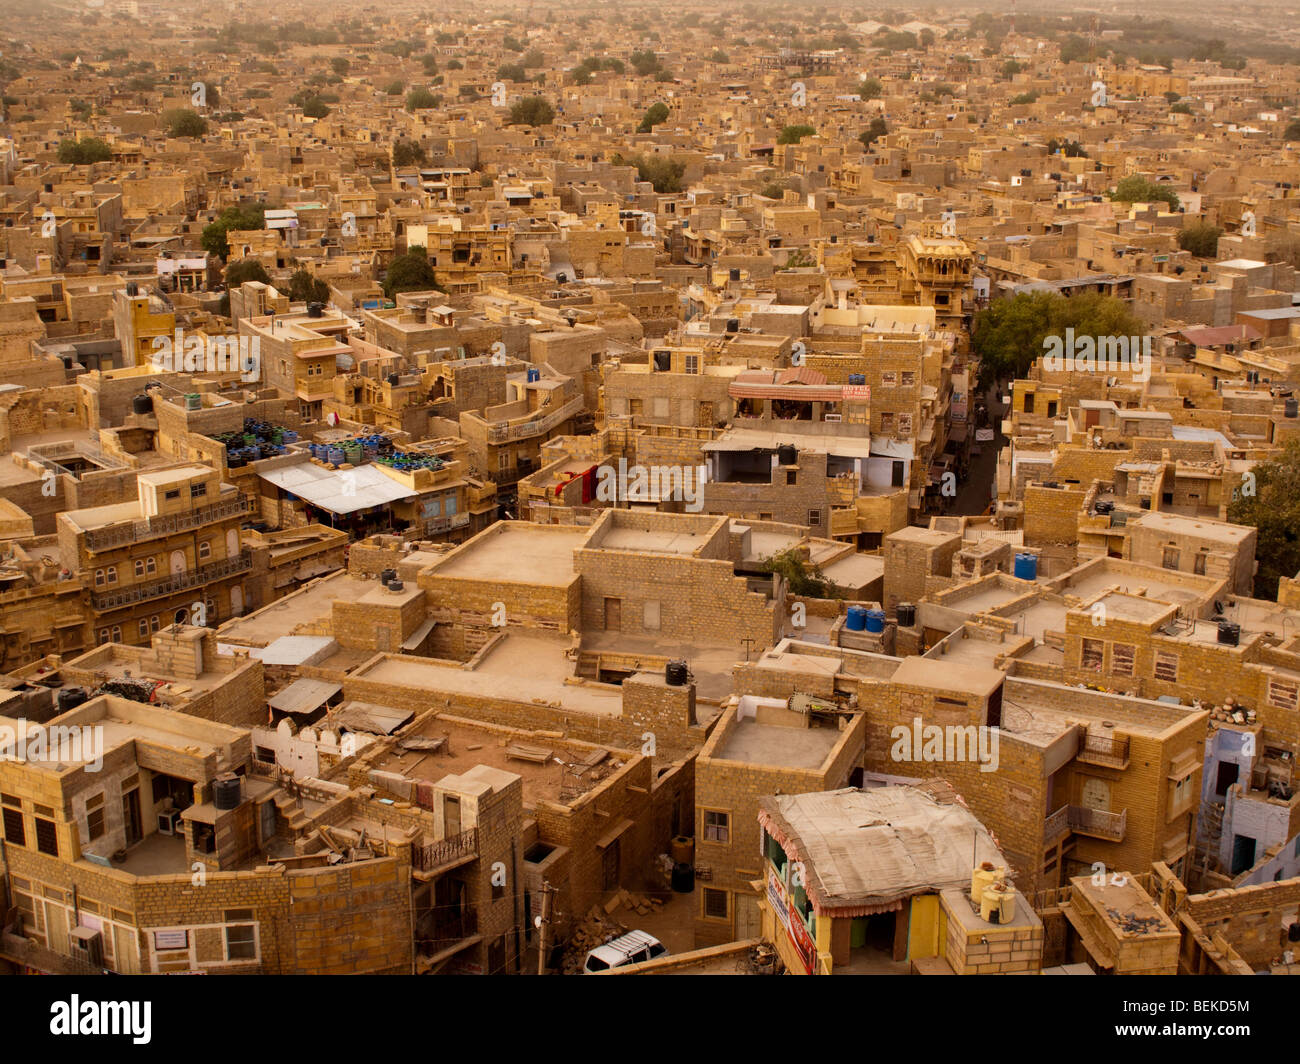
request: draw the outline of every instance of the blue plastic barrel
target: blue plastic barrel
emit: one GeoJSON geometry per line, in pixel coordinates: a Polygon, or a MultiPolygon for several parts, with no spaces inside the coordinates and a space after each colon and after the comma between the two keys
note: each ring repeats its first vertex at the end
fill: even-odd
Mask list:
{"type": "Polygon", "coordinates": [[[861,631],[865,630],[867,623],[867,611],[865,607],[859,606],[850,606],[847,611],[846,624],[847,629],[853,631],[861,631]]]}
{"type": "Polygon", "coordinates": [[[1014,574],[1016,578],[1033,581],[1037,576],[1037,556],[1029,553],[1016,553],[1014,563],[1014,574]]]}
{"type": "Polygon", "coordinates": [[[884,611],[880,610],[866,610],[865,623],[866,631],[873,633],[879,633],[883,632],[886,619],[886,615],[884,611]]]}

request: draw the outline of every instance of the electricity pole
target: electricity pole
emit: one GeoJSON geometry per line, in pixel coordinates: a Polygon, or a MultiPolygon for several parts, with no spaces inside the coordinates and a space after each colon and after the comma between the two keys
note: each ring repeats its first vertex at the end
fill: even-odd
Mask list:
{"type": "Polygon", "coordinates": [[[542,888],[542,914],[536,918],[536,925],[540,931],[539,944],[538,975],[546,975],[546,961],[548,949],[548,943],[552,912],[552,900],[555,890],[548,882],[544,882],[542,888]]]}

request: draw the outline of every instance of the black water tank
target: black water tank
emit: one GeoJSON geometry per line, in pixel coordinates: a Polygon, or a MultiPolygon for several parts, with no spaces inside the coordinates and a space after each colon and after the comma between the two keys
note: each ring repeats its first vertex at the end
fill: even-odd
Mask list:
{"type": "Polygon", "coordinates": [[[1218,643],[1225,645],[1235,646],[1239,645],[1240,635],[1240,625],[1236,623],[1225,620],[1219,622],[1218,627],[1218,643]]]}
{"type": "Polygon", "coordinates": [[[324,304],[317,301],[307,303],[307,313],[309,318],[319,318],[323,317],[324,304]]]}
{"type": "Polygon", "coordinates": [[[390,591],[396,592],[400,592],[404,590],[404,582],[398,579],[392,579],[387,582],[387,586],[390,591]]]}
{"type": "Polygon", "coordinates": [[[397,578],[397,571],[391,568],[383,569],[380,575],[381,583],[385,586],[397,578]]]}
{"type": "Polygon", "coordinates": [[[911,603],[900,603],[897,608],[897,622],[900,627],[909,628],[915,624],[916,618],[916,606],[911,603]]]}
{"type": "Polygon", "coordinates": [[[1300,942],[1300,919],[1289,925],[1288,931],[1288,941],[1294,943],[1300,942]]]}
{"type": "Polygon", "coordinates": [[[1284,404],[1284,413],[1286,418],[1295,419],[1300,412],[1300,402],[1295,398],[1287,398],[1284,404]]]}
{"type": "Polygon", "coordinates": [[[400,379],[400,375],[396,373],[390,373],[387,378],[388,385],[395,387],[399,385],[400,379]]]}
{"type": "Polygon", "coordinates": [[[785,444],[778,446],[778,461],[780,465],[792,465],[796,464],[798,454],[797,449],[794,445],[785,444]]]}
{"type": "Polygon", "coordinates": [[[727,320],[726,327],[726,333],[737,333],[739,330],[739,319],[732,318],[727,320]]]}
{"type": "Polygon", "coordinates": [[[675,686],[683,686],[687,684],[689,679],[689,670],[685,661],[675,660],[667,663],[665,670],[665,680],[668,685],[675,686]]]}
{"type": "Polygon", "coordinates": [[[153,398],[147,394],[141,394],[134,397],[132,403],[133,413],[139,415],[147,415],[151,413],[153,409],[153,398]]]}
{"type": "Polygon", "coordinates": [[[680,862],[674,865],[671,877],[672,891],[679,893],[691,893],[694,889],[695,876],[693,867],[688,863],[680,862]]]}
{"type": "Polygon", "coordinates": [[[734,282],[741,281],[741,272],[739,268],[731,268],[729,271],[729,280],[734,282]]]}
{"type": "Polygon", "coordinates": [[[88,696],[86,690],[80,687],[70,687],[60,689],[57,696],[57,702],[59,713],[65,712],[82,704],[86,701],[88,696]]]}
{"type": "Polygon", "coordinates": [[[235,809],[239,806],[241,800],[242,786],[240,778],[231,772],[216,777],[213,782],[213,802],[216,809],[223,811],[235,809]]]}
{"type": "Polygon", "coordinates": [[[138,286],[136,282],[127,282],[126,289],[127,295],[133,297],[138,295],[138,286]]]}

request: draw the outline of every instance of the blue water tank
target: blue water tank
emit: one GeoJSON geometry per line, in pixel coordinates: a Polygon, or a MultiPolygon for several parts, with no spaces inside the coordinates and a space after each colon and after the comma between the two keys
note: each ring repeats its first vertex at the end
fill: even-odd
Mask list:
{"type": "Polygon", "coordinates": [[[850,606],[847,611],[846,624],[846,628],[851,631],[864,631],[867,625],[867,611],[865,607],[857,606],[850,606]]]}
{"type": "Polygon", "coordinates": [[[1016,578],[1033,581],[1037,579],[1037,556],[1029,553],[1016,553],[1014,564],[1014,574],[1016,578]]]}
{"type": "Polygon", "coordinates": [[[540,380],[540,370],[536,368],[529,368],[527,371],[527,382],[532,383],[540,380]]]}
{"type": "Polygon", "coordinates": [[[882,610],[868,610],[866,613],[866,631],[872,633],[879,633],[883,632],[886,619],[886,613],[882,610]]]}

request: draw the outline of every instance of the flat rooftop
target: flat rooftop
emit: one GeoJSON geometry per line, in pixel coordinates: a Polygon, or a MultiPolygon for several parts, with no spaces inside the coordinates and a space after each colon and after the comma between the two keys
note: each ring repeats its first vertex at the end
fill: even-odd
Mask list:
{"type": "Polygon", "coordinates": [[[613,751],[599,765],[579,776],[567,769],[581,762],[597,747],[548,738],[505,737],[490,729],[481,729],[438,716],[426,722],[420,730],[403,734],[403,739],[415,736],[446,739],[443,748],[437,751],[395,749],[374,767],[380,770],[435,783],[450,775],[462,775],[480,764],[516,775],[522,779],[525,805],[532,807],[537,800],[559,801],[570,800],[591,789],[611,773],[627,765],[628,755],[613,751]],[[528,746],[550,749],[553,757],[543,763],[508,756],[507,750],[512,742],[526,742],[528,746]]]}
{"type": "Polygon", "coordinates": [[[1164,579],[1159,568],[1130,564],[1122,566],[1098,566],[1072,577],[1068,573],[1058,587],[1061,592],[1075,595],[1088,601],[1111,587],[1130,594],[1144,593],[1145,597],[1170,604],[1181,605],[1198,600],[1210,594],[1221,581],[1204,577],[1181,576],[1178,582],[1164,579]]]}
{"type": "Polygon", "coordinates": [[[219,642],[264,647],[283,636],[294,634],[297,628],[330,614],[332,603],[337,599],[357,600],[377,587],[376,581],[356,579],[341,570],[322,578],[252,614],[226,622],[218,629],[219,642]]]}
{"type": "Polygon", "coordinates": [[[893,681],[899,684],[986,696],[990,694],[1003,683],[1005,676],[1001,671],[987,667],[938,661],[913,656],[904,658],[893,675],[893,681]]]}
{"type": "Polygon", "coordinates": [[[1111,721],[1117,733],[1159,737],[1175,727],[1185,724],[1190,716],[1198,712],[1189,707],[1117,694],[1092,699],[1085,693],[1063,709],[1061,699],[1062,685],[1049,682],[1009,677],[1004,688],[1004,727],[1013,732],[1058,729],[1080,723],[1096,725],[1111,721]]]}
{"type": "Polygon", "coordinates": [[[733,724],[723,742],[715,751],[714,755],[717,759],[788,768],[816,769],[824,763],[843,734],[837,728],[823,727],[806,728],[760,723],[749,717],[733,724]]]}
{"type": "Polygon", "coordinates": [[[671,554],[689,556],[708,541],[708,537],[696,531],[647,530],[624,527],[615,527],[609,529],[592,549],[600,549],[646,553],[671,554]]]}
{"type": "Polygon", "coordinates": [[[576,576],[573,564],[573,551],[582,545],[589,533],[588,528],[544,526],[523,522],[500,522],[456,549],[430,568],[431,575],[459,579],[536,584],[553,587],[567,587],[576,576]]]}
{"type": "Polygon", "coordinates": [[[1121,592],[1111,592],[1092,603],[1089,608],[1094,609],[1099,605],[1105,610],[1103,616],[1124,620],[1147,622],[1152,621],[1168,613],[1170,609],[1170,603],[1121,592]]]}
{"type": "Polygon", "coordinates": [[[567,655],[568,642],[511,632],[502,638],[470,669],[439,664],[432,660],[413,656],[387,657],[354,675],[356,679],[417,688],[433,693],[451,696],[454,713],[454,696],[489,697],[526,703],[536,701],[557,702],[566,708],[599,715],[618,716],[622,713],[621,691],[617,686],[589,683],[571,683],[574,665],[567,655]]]}

